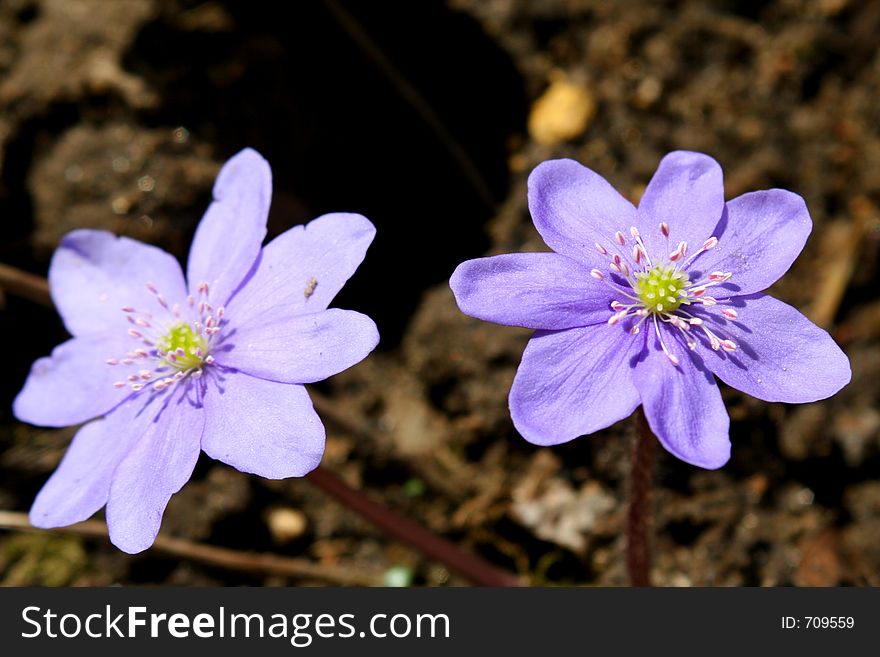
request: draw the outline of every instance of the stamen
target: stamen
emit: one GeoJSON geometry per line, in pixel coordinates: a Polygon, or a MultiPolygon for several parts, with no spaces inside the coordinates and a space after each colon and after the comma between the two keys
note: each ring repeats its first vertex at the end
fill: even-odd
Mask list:
{"type": "Polygon", "coordinates": [[[704,242],[701,248],[701,251],[707,251],[713,249],[718,243],[718,237],[712,236],[704,242]]]}
{"type": "Polygon", "coordinates": [[[663,236],[668,238],[669,236],[669,228],[667,223],[663,222],[661,223],[660,224],[660,230],[663,236]]]}
{"type": "Polygon", "coordinates": [[[728,339],[725,339],[720,342],[721,347],[727,352],[732,352],[737,349],[737,345],[732,341],[728,339]]]}
{"type": "Polygon", "coordinates": [[[626,240],[625,237],[622,232],[618,231],[615,234],[615,240],[616,240],[618,244],[622,246],[626,244],[626,240]]]}
{"type": "Polygon", "coordinates": [[[738,319],[738,314],[735,309],[726,308],[722,308],[721,311],[722,315],[728,319],[733,320],[738,319]]]}
{"type": "Polygon", "coordinates": [[[598,243],[595,243],[594,245],[596,249],[599,253],[603,255],[607,255],[607,249],[598,243]]]}
{"type": "Polygon", "coordinates": [[[604,281],[605,280],[605,276],[604,275],[600,270],[596,269],[592,269],[590,273],[591,277],[595,279],[600,281],[604,281]]]}
{"type": "Polygon", "coordinates": [[[119,364],[119,360],[115,358],[110,358],[105,361],[107,365],[109,365],[114,366],[119,364]]]}

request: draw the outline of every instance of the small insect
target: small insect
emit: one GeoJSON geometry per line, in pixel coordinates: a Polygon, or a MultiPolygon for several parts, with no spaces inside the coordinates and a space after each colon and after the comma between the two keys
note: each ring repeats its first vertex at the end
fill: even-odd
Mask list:
{"type": "Polygon", "coordinates": [[[318,283],[315,277],[310,277],[304,290],[304,296],[307,301],[313,294],[318,283]]]}

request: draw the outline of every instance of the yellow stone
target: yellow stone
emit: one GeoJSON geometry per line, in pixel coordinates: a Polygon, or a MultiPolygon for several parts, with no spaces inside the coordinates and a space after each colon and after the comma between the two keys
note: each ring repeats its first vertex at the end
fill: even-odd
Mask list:
{"type": "Polygon", "coordinates": [[[596,111],[596,105],[593,97],[586,88],[567,79],[559,79],[552,82],[545,92],[532,106],[528,122],[528,130],[531,137],[538,143],[550,146],[573,139],[583,134],[596,111]]]}

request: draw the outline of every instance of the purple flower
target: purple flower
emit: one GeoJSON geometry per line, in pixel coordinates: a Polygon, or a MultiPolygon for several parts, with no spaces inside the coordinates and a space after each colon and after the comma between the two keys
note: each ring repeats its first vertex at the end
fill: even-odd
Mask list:
{"type": "Polygon", "coordinates": [[[449,281],[462,312],[487,321],[537,329],[526,348],[508,399],[514,425],[528,441],[541,445],[558,444],[612,425],[642,405],[651,428],[666,449],[685,462],[706,468],[719,468],[730,458],[729,421],[715,378],[762,400],[801,403],[827,398],[849,382],[851,375],[848,359],[828,335],[789,305],[761,293],[789,269],[810,234],[811,220],[802,197],[781,189],[752,192],[725,203],[721,167],[704,154],[680,151],[665,156],[636,209],[599,175],[572,160],[547,161],[538,166],[529,177],[529,206],[537,230],[554,253],[507,254],[463,262],[449,281]]]}
{"type": "Polygon", "coordinates": [[[189,478],[201,451],[240,470],[274,479],[304,475],[320,464],[326,435],[303,384],[323,380],[363,360],[379,342],[374,321],[358,312],[326,308],[363,259],[376,231],[367,219],[357,214],[329,214],[289,230],[262,248],[271,196],[271,172],[267,161],[248,148],[226,162],[213,188],[214,199],[197,229],[189,257],[186,281],[177,260],[158,248],[102,231],[76,230],[64,237],[52,260],[48,278],[53,300],[73,338],[57,347],[50,357],[37,360],[13,406],[16,417],[32,424],[57,427],[82,423],[103,416],[80,428],[59,467],[39,493],[30,512],[31,523],[44,529],[83,521],[106,504],[110,538],[122,550],[133,554],[149,547],[156,537],[167,502],[189,478]]]}

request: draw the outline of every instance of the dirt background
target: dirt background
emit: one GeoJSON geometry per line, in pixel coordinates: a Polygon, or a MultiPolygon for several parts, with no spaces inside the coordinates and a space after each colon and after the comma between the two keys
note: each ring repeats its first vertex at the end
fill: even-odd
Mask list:
{"type": "MultiPolygon", "coordinates": [[[[0,261],[43,275],[60,236],[77,226],[103,228],[161,245],[183,259],[221,162],[246,145],[259,149],[274,167],[271,235],[328,211],[361,211],[377,225],[379,235],[359,271],[334,304],[371,314],[383,335],[378,353],[317,388],[370,433],[358,436],[329,421],[325,465],[370,495],[537,585],[624,585],[622,534],[631,430],[627,422],[556,448],[534,448],[517,435],[509,419],[506,396],[529,332],[475,321],[459,313],[446,281],[458,262],[487,253],[544,250],[526,210],[525,178],[545,158],[573,156],[605,176],[635,202],[664,152],[682,147],[711,153],[724,167],[728,198],[756,188],[783,187],[805,196],[816,227],[801,258],[772,292],[832,331],[853,361],[854,381],[830,401],[801,406],[762,403],[723,386],[731,419],[732,461],[720,471],[701,471],[658,451],[655,498],[654,580],[663,585],[877,585],[880,581],[880,302],[877,297],[880,226],[880,1],[796,0],[643,3],[576,0],[484,0],[272,3],[166,0],[3,0],[0,4],[0,261]]],[[[458,585],[466,582],[387,537],[303,480],[274,482],[243,474],[202,456],[192,481],[169,503],[163,533],[213,545],[296,556],[333,568],[360,570],[418,585],[458,585]]],[[[0,530],[0,584],[70,585],[320,584],[327,581],[236,572],[150,551],[132,558],[100,539],[0,530]]],[[[32,362],[66,337],[54,312],[9,294],[0,297],[0,343],[5,347],[0,393],[0,510],[25,511],[61,457],[74,431],[37,429],[14,421],[10,405],[32,362]]]]}

